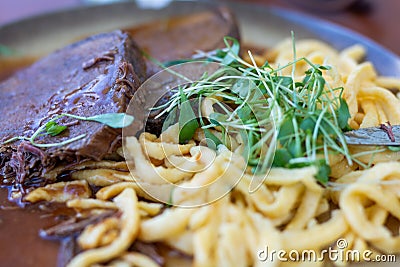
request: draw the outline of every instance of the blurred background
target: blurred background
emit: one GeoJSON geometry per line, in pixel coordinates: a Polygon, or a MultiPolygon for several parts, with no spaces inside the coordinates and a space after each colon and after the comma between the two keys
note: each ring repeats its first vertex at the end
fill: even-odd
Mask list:
{"type": "MultiPolygon", "coordinates": [[[[400,36],[398,28],[400,24],[400,0],[296,0],[240,0],[243,2],[251,2],[282,7],[300,12],[336,23],[354,30],[374,40],[399,55],[400,55],[400,36]]],[[[0,26],[27,17],[63,9],[69,9],[84,5],[104,4],[115,1],[125,1],[123,0],[0,0],[0,26]]],[[[162,4],[170,0],[131,0],[143,5],[152,6],[156,7],[158,4],[162,4]]],[[[241,1],[239,0],[225,0],[228,1],[241,1]]]]}

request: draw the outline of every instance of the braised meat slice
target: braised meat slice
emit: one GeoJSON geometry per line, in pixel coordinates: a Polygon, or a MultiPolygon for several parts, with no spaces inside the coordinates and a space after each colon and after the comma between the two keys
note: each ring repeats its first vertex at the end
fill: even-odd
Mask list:
{"type": "MultiPolygon", "coordinates": [[[[4,141],[11,137],[20,136],[31,136],[33,132],[56,114],[68,113],[86,117],[107,113],[125,112],[130,99],[145,78],[146,72],[145,63],[137,46],[129,35],[121,31],[115,31],[110,33],[99,34],[68,46],[49,55],[0,84],[1,113],[0,128],[0,142],[4,141]]],[[[75,121],[69,118],[63,122],[71,125],[64,133],[56,137],[46,136],[38,137],[38,141],[44,143],[60,142],[82,134],[86,134],[85,138],[63,146],[39,149],[26,142],[17,142],[3,145],[0,149],[0,176],[9,177],[16,176],[16,181],[22,183],[27,175],[39,177],[43,170],[51,168],[57,160],[72,161],[81,158],[102,159],[113,151],[121,132],[99,123],[75,121]]]]}

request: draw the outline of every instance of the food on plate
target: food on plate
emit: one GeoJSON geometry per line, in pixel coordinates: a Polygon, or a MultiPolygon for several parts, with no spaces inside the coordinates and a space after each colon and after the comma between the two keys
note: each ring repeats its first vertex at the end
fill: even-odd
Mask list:
{"type": "MultiPolygon", "coordinates": [[[[236,76],[216,75],[210,84],[206,87],[213,74],[177,90],[166,107],[177,100],[183,109],[185,98],[198,98],[201,117],[213,119],[210,124],[202,125],[200,120],[188,143],[182,143],[180,139],[182,128],[179,123],[173,124],[158,136],[149,133],[128,137],[124,147],[131,173],[113,175],[121,181],[102,187],[91,199],[75,199],[67,201],[67,205],[80,211],[95,210],[119,210],[122,214],[117,223],[106,219],[87,228],[79,235],[78,244],[84,250],[72,259],[69,266],[118,266],[123,264],[145,266],[172,266],[160,247],[166,246],[183,254],[180,266],[262,266],[267,263],[273,266],[282,266],[303,264],[305,254],[307,266],[319,266],[327,264],[345,265],[355,261],[370,261],[386,255],[400,254],[397,231],[392,232],[400,223],[400,203],[398,195],[398,154],[385,147],[381,147],[374,150],[327,141],[323,138],[340,138],[349,123],[356,129],[365,124],[374,124],[389,120],[396,122],[400,119],[398,109],[400,100],[381,84],[384,78],[378,76],[371,62],[361,62],[366,50],[358,45],[339,51],[318,40],[289,40],[276,45],[264,56],[269,60],[258,66],[249,51],[248,62],[237,56],[237,43],[213,60],[228,61],[240,74],[236,76]],[[261,86],[267,81],[272,94],[264,93],[271,102],[272,95],[288,98],[277,106],[277,130],[278,149],[289,149],[288,154],[296,150],[287,143],[300,141],[300,157],[290,154],[275,161],[269,173],[257,173],[245,155],[246,143],[235,127],[235,114],[248,107],[255,113],[260,99],[254,97],[255,91],[248,91],[243,76],[261,86]],[[233,99],[239,108],[230,111],[224,119],[220,119],[221,113],[216,107],[233,99]],[[303,108],[307,110],[315,101],[322,109],[309,109],[311,121],[303,116],[296,117],[292,112],[300,113],[303,108]],[[328,165],[328,180],[321,179],[319,159],[328,165]],[[154,245],[155,255],[134,246],[138,244],[154,245]],[[126,211],[121,200],[131,201],[137,212],[126,211]],[[220,143],[218,147],[203,143],[208,130],[208,137],[220,143]],[[225,88],[219,85],[233,78],[241,82],[225,88]],[[288,118],[299,125],[298,129],[284,126],[288,118]],[[329,250],[341,253],[341,258],[327,257],[329,250]],[[259,188],[250,192],[253,181],[260,182],[259,188]],[[281,262],[274,253],[281,253],[280,257],[290,262],[281,262]],[[121,233],[110,240],[109,235],[115,231],[121,233]],[[344,114],[344,123],[341,127],[338,118],[344,114]],[[295,100],[304,107],[294,106],[295,100]],[[291,93],[298,93],[297,101],[291,93]],[[308,138],[316,133],[318,138],[308,138]]],[[[257,132],[258,128],[247,128],[247,134],[257,132]]],[[[244,112],[240,115],[242,119],[252,113],[244,112]]],[[[399,88],[400,80],[391,84],[399,88]]],[[[246,122],[240,126],[251,126],[246,122]]],[[[260,153],[260,159],[267,154],[260,153]]],[[[251,147],[261,146],[253,143],[251,147]]]]}
{"type": "MultiPolygon", "coordinates": [[[[57,51],[44,58],[0,84],[0,92],[2,101],[1,110],[2,115],[0,137],[3,142],[16,136],[30,136],[43,124],[56,115],[67,113],[71,113],[78,116],[88,117],[104,113],[120,113],[125,111],[130,99],[145,78],[145,69],[144,62],[138,48],[126,33],[118,31],[110,33],[96,35],[57,51]]],[[[114,153],[121,132],[99,123],[93,123],[64,117],[62,123],[70,125],[66,131],[57,136],[57,142],[62,142],[85,133],[86,137],[62,146],[55,146],[39,149],[29,142],[14,142],[2,144],[1,149],[1,175],[17,184],[22,186],[26,183],[32,183],[31,178],[38,179],[46,172],[54,168],[60,159],[64,163],[75,163],[85,158],[100,160],[114,153]]],[[[53,143],[55,139],[50,135],[44,135],[37,138],[37,142],[42,144],[53,143]]],[[[40,181],[45,184],[51,181],[40,181]]]]}
{"type": "MultiPolygon", "coordinates": [[[[400,225],[399,174],[399,155],[395,148],[352,146],[343,141],[343,131],[387,123],[400,124],[400,99],[384,86],[400,88],[400,80],[379,77],[372,63],[363,61],[366,51],[361,45],[355,45],[339,51],[318,40],[285,40],[257,56],[250,51],[241,51],[241,43],[235,37],[221,37],[220,41],[208,51],[200,51],[193,57],[193,51],[174,57],[151,54],[158,46],[145,47],[151,55],[146,57],[148,67],[152,56],[159,61],[159,68],[165,69],[165,61],[194,63],[200,54],[204,64],[217,64],[219,68],[168,92],[168,96],[163,102],[155,103],[154,109],[161,111],[150,119],[159,120],[160,134],[147,131],[124,137],[124,143],[116,142],[113,155],[104,156],[110,145],[98,144],[102,156],[84,155],[86,160],[70,163],[61,158],[60,164],[39,175],[46,183],[32,184],[22,197],[22,201],[39,205],[48,203],[65,206],[69,213],[60,216],[59,222],[39,232],[43,238],[67,240],[68,246],[64,247],[61,265],[74,266],[265,266],[297,266],[305,263],[297,256],[308,252],[306,266],[320,266],[326,264],[345,265],[354,261],[373,260],[380,256],[400,253],[398,231],[392,230],[400,225]],[[346,256],[334,259],[328,257],[326,250],[338,250],[346,256]],[[355,250],[369,258],[348,258],[355,250]]],[[[116,73],[123,75],[112,84],[139,82],[157,77],[140,66],[146,62],[134,56],[132,66],[126,73],[117,68],[116,73]]],[[[79,71],[98,71],[116,55],[108,52],[87,59],[79,64],[79,71]]],[[[45,152],[32,141],[26,149],[39,155],[45,152]]],[[[82,139],[67,144],[66,148],[82,145],[82,139]]],[[[168,70],[172,75],[186,75],[173,68],[168,70]]],[[[127,36],[119,32],[99,36],[127,36]]],[[[62,112],[90,112],[82,108],[62,112]]],[[[21,76],[22,72],[1,85],[7,84],[21,76]]],[[[105,112],[129,112],[122,108],[105,112]]],[[[78,121],[76,128],[90,122],[78,121]]],[[[104,113],[79,114],[86,117],[104,113]]],[[[41,61],[26,71],[34,71],[41,61]]],[[[63,138],[62,131],[52,138],[63,138]]],[[[160,25],[156,23],[154,32],[158,32],[160,25]]],[[[131,51],[137,56],[137,46],[131,51]]],[[[142,90],[134,84],[132,90],[142,90]]],[[[16,139],[15,144],[27,144],[16,139]]],[[[185,25],[178,23],[178,31],[185,25]]],[[[54,152],[65,146],[56,146],[54,152]]],[[[81,84],[90,83],[95,77],[81,84]]]]}
{"type": "MultiPolygon", "coordinates": [[[[142,58],[137,49],[144,50],[158,61],[182,59],[190,56],[200,49],[215,49],[223,46],[222,37],[228,34],[237,37],[238,29],[230,11],[224,8],[168,19],[168,28],[163,29],[156,25],[163,25],[164,21],[155,25],[156,29],[146,25],[125,29],[137,35],[137,41],[149,44],[147,48],[138,48],[125,32],[116,32],[97,35],[58,51],[39,61],[27,69],[17,73],[8,80],[1,83],[2,115],[0,160],[2,185],[0,214],[3,243],[25,244],[27,260],[34,259],[48,266],[46,259],[30,247],[45,251],[49,250],[54,253],[52,246],[31,236],[36,236],[35,229],[57,223],[59,219],[71,215],[71,209],[60,208],[56,205],[49,205],[55,208],[40,205],[30,205],[21,198],[39,185],[43,190],[36,195],[36,200],[45,197],[43,193],[53,189],[46,190],[47,184],[72,177],[77,169],[82,168],[90,177],[92,169],[104,168],[108,174],[111,169],[124,173],[128,171],[126,164],[114,163],[96,165],[96,160],[104,159],[115,160],[121,157],[114,148],[118,145],[121,137],[119,129],[113,129],[105,125],[65,116],[56,120],[55,115],[64,112],[74,113],[75,106],[51,106],[65,95],[66,100],[85,107],[77,109],[75,114],[88,118],[92,115],[99,116],[113,112],[124,112],[128,99],[137,87],[148,75],[152,75],[156,70],[146,72],[146,64],[150,65],[150,58],[142,58]],[[110,89],[106,99],[96,99],[96,92],[84,95],[98,79],[103,79],[96,89],[101,93],[101,89],[110,89]],[[195,28],[197,32],[193,39],[187,39],[185,43],[179,42],[175,37],[179,34],[186,34],[195,28]],[[156,54],[163,46],[171,48],[178,46],[181,53],[170,57],[169,50],[156,54]],[[40,148],[35,145],[61,144],[83,135],[86,137],[64,146],[57,145],[40,148]],[[25,207],[21,212],[7,202],[7,197],[25,207]],[[53,138],[47,129],[37,130],[47,125],[53,127],[58,133],[53,138]],[[32,137],[37,134],[33,145],[30,138],[21,144],[17,137],[32,137]],[[27,220],[33,222],[26,228],[19,225],[27,220]],[[147,31],[155,33],[147,36],[143,31],[144,27],[147,31]],[[206,42],[197,44],[198,38],[206,42]],[[86,103],[82,97],[86,97],[90,101],[86,103]],[[164,42],[157,42],[161,36],[164,42]],[[4,142],[14,138],[14,142],[4,142]],[[104,138],[104,144],[99,137],[104,138]],[[87,108],[95,103],[99,104],[87,108]],[[93,148],[97,141],[97,148],[93,148]],[[120,47],[119,51],[113,50],[120,47]],[[7,187],[9,195],[5,191],[7,187]],[[130,64],[134,70],[133,74],[130,64]],[[123,92],[127,93],[121,97],[123,92]]],[[[10,76],[22,66],[30,64],[34,59],[28,57],[14,59],[12,53],[0,58],[0,70],[2,79],[10,76]]],[[[81,193],[93,192],[84,182],[62,187],[61,183],[56,191],[60,199],[77,196],[81,193]]],[[[5,256],[4,264],[32,264],[15,255],[12,247],[8,246],[0,254],[5,256]]],[[[112,180],[108,179],[97,184],[109,184],[112,180]]],[[[54,259],[54,255],[47,260],[54,259]]]]}

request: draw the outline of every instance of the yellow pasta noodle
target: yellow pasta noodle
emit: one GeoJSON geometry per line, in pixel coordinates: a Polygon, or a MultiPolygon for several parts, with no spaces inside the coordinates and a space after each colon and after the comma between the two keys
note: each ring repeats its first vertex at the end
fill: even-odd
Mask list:
{"type": "MultiPolygon", "coordinates": [[[[247,165],[242,153],[246,148],[242,137],[236,133],[226,135],[229,145],[220,145],[214,150],[206,146],[204,131],[196,131],[192,140],[185,144],[179,144],[179,124],[168,127],[159,137],[143,132],[138,138],[131,136],[125,139],[124,154],[128,163],[92,162],[80,165],[71,177],[79,182],[101,187],[92,198],[65,198],[66,205],[78,211],[104,209],[116,210],[116,214],[88,226],[83,230],[78,239],[82,252],[73,258],[68,266],[132,266],[147,267],[160,266],[154,257],[135,250],[135,244],[160,245],[181,254],[189,266],[201,267],[244,266],[324,266],[328,259],[310,261],[269,259],[268,251],[296,252],[300,253],[313,251],[315,257],[324,257],[324,250],[330,248],[350,253],[354,250],[361,252],[371,252],[371,259],[380,255],[400,252],[400,237],[397,230],[400,224],[400,154],[382,147],[348,146],[355,160],[351,162],[341,153],[325,153],[326,159],[332,170],[329,183],[323,185],[315,179],[318,169],[313,166],[298,168],[273,168],[266,174],[253,173],[247,165]],[[260,185],[256,191],[250,193],[250,187],[256,180],[260,185]],[[337,240],[346,240],[346,246],[341,248],[337,240]]],[[[332,96],[340,93],[331,89],[343,87],[343,96],[348,105],[350,114],[349,125],[354,128],[377,126],[382,123],[400,124],[400,101],[391,90],[400,89],[400,81],[396,78],[379,76],[371,62],[362,62],[366,52],[362,46],[355,45],[339,51],[320,41],[308,39],[296,42],[297,58],[304,57],[315,64],[331,65],[331,69],[321,71],[327,82],[325,89],[330,91],[332,96]]],[[[283,66],[293,60],[292,41],[284,41],[272,49],[267,56],[272,66],[283,66]]],[[[292,70],[296,81],[304,80],[304,72],[309,66],[303,60],[294,65],[280,70],[278,75],[291,75],[292,70]]],[[[205,98],[200,109],[205,118],[212,115],[219,98],[205,98]]],[[[219,126],[209,130],[213,135],[222,138],[224,130],[219,126]]],[[[341,258],[332,263],[337,266],[350,265],[352,260],[341,258]]],[[[33,191],[27,198],[32,200],[37,192],[33,191]]],[[[256,61],[249,53],[248,62],[256,61]]],[[[51,199],[43,196],[37,201],[51,199]]],[[[60,170],[48,177],[54,178],[60,170]]]]}
{"type": "Polygon", "coordinates": [[[118,237],[109,244],[105,246],[87,250],[77,255],[68,265],[68,267],[78,267],[90,266],[95,263],[107,261],[113,259],[121,254],[129,247],[136,237],[139,231],[139,222],[140,218],[139,216],[137,199],[135,191],[129,188],[127,188],[114,199],[115,203],[122,212],[120,226],[120,231],[118,237]]]}

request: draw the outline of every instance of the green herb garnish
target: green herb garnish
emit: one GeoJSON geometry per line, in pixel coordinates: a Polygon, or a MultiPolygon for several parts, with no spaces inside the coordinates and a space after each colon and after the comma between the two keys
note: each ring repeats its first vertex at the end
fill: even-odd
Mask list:
{"type": "Polygon", "coordinates": [[[133,116],[128,115],[124,113],[110,113],[102,114],[90,117],[84,117],[71,114],[63,113],[52,118],[46,123],[40,127],[29,137],[23,136],[19,136],[11,138],[3,142],[2,145],[20,140],[24,140],[29,141],[32,145],[43,148],[50,147],[62,146],[76,141],[85,137],[87,134],[82,134],[64,141],[56,143],[48,143],[46,144],[38,143],[35,141],[37,137],[47,135],[56,136],[62,133],[69,128],[65,125],[60,125],[56,121],[64,117],[69,117],[80,120],[85,121],[91,121],[101,123],[110,127],[115,128],[123,128],[130,125],[134,120],[133,116]]]}
{"type": "Polygon", "coordinates": [[[129,126],[134,121],[134,117],[130,115],[123,113],[106,113],[104,114],[97,115],[90,117],[82,117],[74,115],[69,114],[65,114],[63,115],[68,116],[79,120],[86,121],[92,121],[101,123],[108,126],[112,128],[123,128],[129,126]]]}
{"type": "Polygon", "coordinates": [[[54,121],[50,121],[46,123],[45,128],[47,134],[53,136],[59,135],[61,133],[68,128],[64,125],[60,125],[56,122],[54,121]]]}
{"type": "MultiPolygon", "coordinates": [[[[227,49],[217,50],[213,53],[205,53],[207,61],[213,61],[226,65],[210,75],[205,75],[199,80],[179,89],[164,106],[157,107],[165,109],[159,116],[180,106],[181,110],[187,111],[187,116],[194,117],[193,107],[188,105],[188,99],[196,100],[199,107],[203,98],[212,97],[223,100],[216,103],[221,111],[217,111],[208,118],[208,123],[193,123],[184,133],[185,138],[180,138],[181,142],[193,136],[194,130],[200,127],[205,131],[205,135],[216,144],[224,144],[228,147],[227,140],[221,140],[208,129],[215,127],[221,127],[230,134],[239,134],[246,145],[243,154],[248,164],[256,174],[266,172],[271,164],[276,167],[295,168],[309,166],[317,166],[318,172],[315,178],[321,183],[326,184],[330,173],[328,157],[330,153],[339,153],[344,155],[351,165],[353,160],[360,164],[350,153],[342,133],[349,129],[348,122],[350,115],[346,101],[342,97],[343,88],[332,88],[324,79],[323,72],[330,70],[329,66],[314,64],[306,58],[296,58],[295,45],[293,40],[294,60],[285,65],[274,69],[267,61],[260,68],[256,65],[250,51],[249,54],[253,64],[244,61],[239,55],[239,41],[229,37],[224,39],[227,49]],[[301,62],[309,66],[301,81],[295,81],[294,76],[296,64],[301,62]],[[292,74],[288,76],[280,75],[285,68],[292,68],[292,74]],[[267,144],[276,144],[277,152],[271,154],[267,144]],[[228,104],[232,109],[225,109],[228,104]]],[[[188,125],[189,118],[180,121],[184,121],[188,125]]]]}
{"type": "Polygon", "coordinates": [[[399,152],[400,150],[400,146],[389,146],[387,147],[390,151],[395,152],[399,152]]]}
{"type": "Polygon", "coordinates": [[[185,95],[182,90],[182,87],[179,88],[180,94],[180,102],[181,102],[179,118],[179,142],[181,143],[185,143],[190,140],[193,136],[195,132],[199,127],[199,125],[197,121],[196,116],[192,108],[192,106],[190,102],[185,95]]]}

